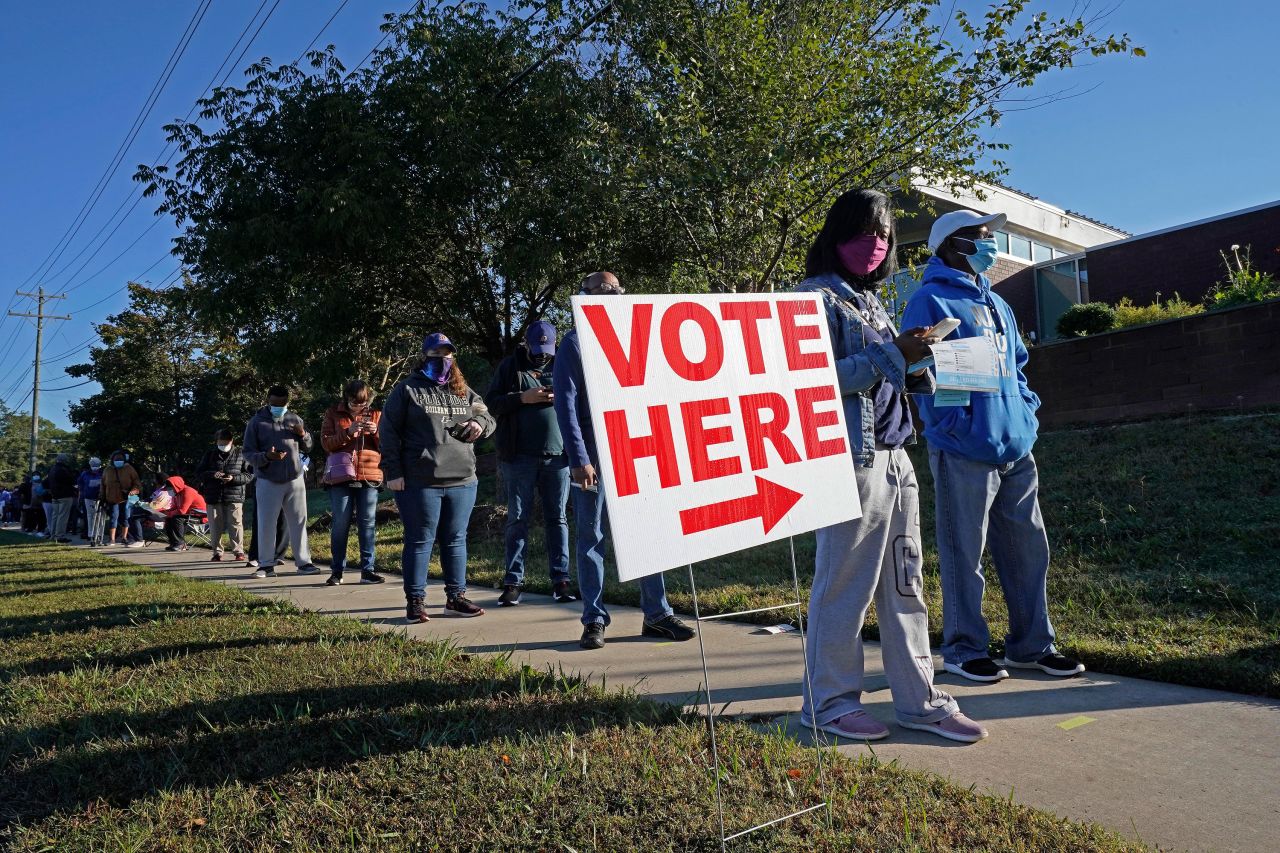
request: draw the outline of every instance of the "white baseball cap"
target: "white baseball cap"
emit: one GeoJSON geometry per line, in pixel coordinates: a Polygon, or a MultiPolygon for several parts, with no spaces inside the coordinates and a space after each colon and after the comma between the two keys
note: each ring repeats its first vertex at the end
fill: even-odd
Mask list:
{"type": "Polygon", "coordinates": [[[983,215],[971,210],[963,209],[944,214],[935,221],[931,228],[927,245],[931,251],[936,252],[943,241],[957,231],[967,228],[986,224],[994,231],[1004,227],[1007,221],[1006,215],[1002,213],[983,215]]]}

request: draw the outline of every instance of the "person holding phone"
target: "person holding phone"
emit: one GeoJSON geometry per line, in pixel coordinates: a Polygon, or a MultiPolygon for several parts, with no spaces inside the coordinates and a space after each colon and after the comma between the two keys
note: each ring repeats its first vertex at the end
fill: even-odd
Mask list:
{"type": "Polygon", "coordinates": [[[429,622],[424,608],[429,560],[434,543],[439,540],[446,598],[445,613],[462,617],[477,617],[486,612],[466,596],[467,528],[478,490],[474,442],[493,434],[496,424],[483,399],[469,387],[455,359],[457,349],[445,334],[437,332],[427,335],[409,375],[398,383],[388,397],[379,423],[380,467],[399,508],[404,528],[402,567],[408,623],[429,622]]]}
{"type": "Polygon", "coordinates": [[[330,500],[332,518],[330,527],[331,561],[330,576],[325,583],[330,586],[340,585],[343,581],[346,564],[349,533],[353,517],[356,522],[360,561],[360,584],[381,584],[385,579],[375,571],[376,515],[379,490],[383,479],[380,462],[378,426],[382,413],[372,408],[373,388],[363,380],[353,379],[344,386],[341,401],[326,411],[322,428],[322,445],[327,454],[324,481],[330,500]]]}
{"type": "Polygon", "coordinates": [[[1008,676],[1007,667],[1033,669],[1064,678],[1084,672],[1084,664],[1057,652],[1047,606],[1048,541],[1038,501],[1038,470],[1031,451],[1037,436],[1039,397],[1029,389],[1023,369],[1029,357],[1011,307],[993,291],[984,273],[994,264],[998,249],[993,233],[1005,225],[1006,215],[960,210],[938,217],[931,229],[928,245],[934,253],[926,265],[921,288],[909,299],[903,322],[929,325],[948,317],[960,320],[954,338],[986,336],[994,343],[1000,366],[1000,389],[995,392],[971,392],[942,399],[918,397],[935,485],[937,543],[943,595],[943,657],[946,670],[976,682],[996,682],[1008,676]],[[987,544],[1008,606],[1009,622],[1002,659],[991,658],[989,629],[981,608],[985,584],[980,556],[987,544]]]}
{"type": "MultiPolygon", "coordinates": [[[[605,579],[605,497],[600,490],[599,456],[594,433],[577,329],[567,334],[561,344],[554,368],[554,409],[568,455],[573,491],[578,579],[583,605],[580,647],[591,650],[604,648],[605,632],[611,620],[603,599],[605,579]]],[[[696,636],[695,630],[675,616],[666,596],[664,574],[656,573],[637,579],[643,615],[642,636],[669,641],[688,641],[696,636]]],[[[589,296],[620,296],[625,292],[614,273],[601,271],[589,275],[581,282],[579,294],[589,296]]]]}
{"type": "MultiPolygon", "coordinates": [[[[287,387],[276,385],[269,389],[266,405],[253,416],[246,427],[243,444],[244,457],[253,467],[256,477],[256,504],[255,539],[259,558],[264,560],[276,552],[276,526],[279,517],[283,514],[298,575],[314,575],[321,571],[312,562],[307,536],[307,508],[302,455],[311,451],[313,440],[301,417],[289,410],[290,391],[287,387]]],[[[258,578],[275,577],[274,560],[271,566],[262,562],[252,576],[258,578]]]]}
{"type": "Polygon", "coordinates": [[[546,550],[553,597],[556,602],[576,602],[569,579],[568,528],[566,512],[570,481],[568,462],[553,405],[553,368],[557,338],[555,326],[545,321],[536,321],[527,328],[523,344],[499,364],[484,400],[497,420],[496,440],[502,478],[509,499],[505,536],[505,573],[499,606],[514,606],[520,603],[528,551],[528,526],[536,492],[542,502],[546,550]]]}
{"type": "Polygon", "coordinates": [[[213,448],[206,451],[196,469],[196,478],[199,490],[206,503],[213,554],[210,561],[223,561],[225,553],[222,544],[224,533],[234,561],[245,561],[243,513],[246,487],[252,478],[252,469],[239,448],[234,445],[234,435],[230,429],[222,428],[215,433],[213,448]]]}
{"type": "Polygon", "coordinates": [[[863,708],[864,662],[861,633],[868,609],[875,602],[884,665],[898,725],[967,744],[986,738],[987,729],[962,714],[955,699],[935,686],[923,584],[918,485],[906,447],[916,441],[906,393],[929,394],[935,387],[930,373],[907,368],[929,356],[927,327],[918,323],[899,333],[876,295],[879,288],[896,270],[896,230],[890,198],[877,191],[854,189],[836,198],[806,258],[806,279],[795,292],[819,295],[824,303],[855,471],[855,483],[862,507],[861,517],[818,530],[814,578],[809,606],[807,658],[811,690],[803,690],[802,721],[843,738],[871,741],[889,736],[889,728],[863,708]]]}

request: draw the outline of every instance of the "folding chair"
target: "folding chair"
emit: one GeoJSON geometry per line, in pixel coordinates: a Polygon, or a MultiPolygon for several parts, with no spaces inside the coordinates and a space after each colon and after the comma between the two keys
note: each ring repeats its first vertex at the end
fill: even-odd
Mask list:
{"type": "Polygon", "coordinates": [[[212,549],[211,531],[206,511],[195,510],[186,515],[187,523],[187,534],[195,539],[196,543],[212,549]]]}

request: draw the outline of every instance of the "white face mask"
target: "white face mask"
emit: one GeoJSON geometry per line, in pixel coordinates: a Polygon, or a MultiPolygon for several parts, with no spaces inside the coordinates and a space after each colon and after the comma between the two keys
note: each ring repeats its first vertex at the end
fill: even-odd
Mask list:
{"type": "Polygon", "coordinates": [[[221,452],[229,452],[233,446],[231,444],[217,444],[217,449],[221,452]]]}

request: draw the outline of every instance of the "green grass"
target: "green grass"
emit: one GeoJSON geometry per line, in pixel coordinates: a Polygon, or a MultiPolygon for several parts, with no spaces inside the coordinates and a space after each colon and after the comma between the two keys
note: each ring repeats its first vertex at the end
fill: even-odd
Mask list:
{"type": "MultiPolygon", "coordinates": [[[[226,587],[124,564],[86,551],[31,544],[27,538],[0,533],[0,844],[17,851],[88,850],[715,850],[719,848],[704,726],[675,709],[559,673],[536,671],[502,656],[471,657],[442,642],[414,642],[349,619],[322,616],[226,587]]],[[[832,828],[816,813],[752,835],[735,850],[1140,850],[1105,831],[954,786],[935,776],[833,755],[828,766],[832,828]]],[[[814,752],[779,734],[728,723],[719,727],[725,797],[736,829],[821,801],[814,752]]]]}
{"type": "MultiPolygon", "coordinates": [[[[1280,514],[1280,413],[1238,417],[1201,417],[1044,434],[1035,450],[1042,478],[1041,502],[1053,551],[1049,588],[1050,611],[1063,650],[1080,657],[1096,670],[1280,698],[1280,514]]],[[[701,563],[695,568],[703,612],[722,613],[794,601],[788,544],[783,542],[701,563]]],[[[921,485],[926,587],[937,641],[942,607],[934,542],[932,481],[923,447],[912,451],[921,485]]],[[[499,584],[503,573],[501,542],[493,538],[472,538],[468,576],[475,587],[499,584]]],[[[1004,601],[992,571],[985,606],[997,652],[1007,627],[1004,601]]],[[[392,524],[379,532],[378,563],[384,569],[398,571],[401,532],[392,524]]],[[[679,570],[667,573],[669,596],[677,610],[693,612],[686,573],[679,570]]],[[[528,589],[549,593],[540,535],[535,530],[528,589]]],[[[807,599],[814,554],[812,534],[795,540],[803,596],[807,599]]],[[[616,603],[639,604],[636,586],[608,581],[606,599],[616,603]]],[[[328,538],[314,536],[314,552],[327,559],[328,538]]],[[[782,621],[787,614],[778,611],[753,617],[763,622],[782,621]]],[[[868,619],[867,637],[877,637],[874,611],[868,619]]]]}

